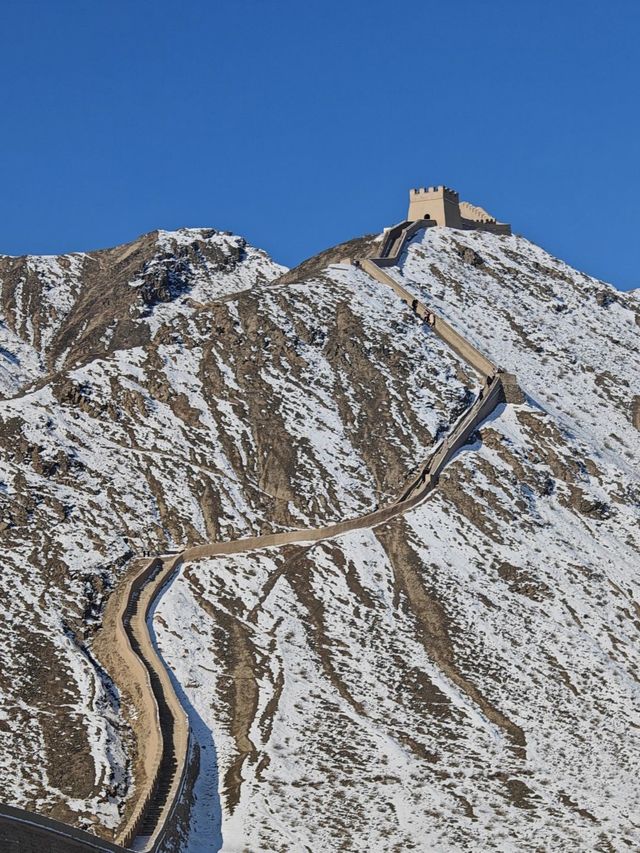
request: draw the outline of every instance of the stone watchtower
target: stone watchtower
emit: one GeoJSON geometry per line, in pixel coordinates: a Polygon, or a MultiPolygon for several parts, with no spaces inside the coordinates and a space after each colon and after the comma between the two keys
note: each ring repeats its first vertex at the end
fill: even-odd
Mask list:
{"type": "Polygon", "coordinates": [[[484,230],[499,234],[511,234],[511,226],[505,223],[498,222],[483,209],[467,202],[460,202],[458,193],[454,190],[445,186],[434,186],[434,187],[411,189],[409,209],[407,220],[414,221],[425,219],[429,219],[434,221],[436,225],[465,230],[484,230]]]}

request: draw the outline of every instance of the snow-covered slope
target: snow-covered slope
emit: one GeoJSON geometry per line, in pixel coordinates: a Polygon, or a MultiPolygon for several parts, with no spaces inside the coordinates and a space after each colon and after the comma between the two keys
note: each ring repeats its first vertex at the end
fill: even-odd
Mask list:
{"type": "Polygon", "coordinates": [[[423,237],[413,240],[397,274],[399,279],[439,311],[496,362],[509,365],[533,399],[539,401],[561,427],[590,442],[598,454],[637,469],[640,453],[637,429],[633,425],[633,402],[639,392],[640,360],[640,306],[637,299],[576,271],[522,237],[499,237],[479,232],[463,232],[437,228],[424,232],[423,237]]]}
{"type": "MultiPolygon", "coordinates": [[[[260,287],[283,271],[265,255],[244,245],[241,255],[211,271],[203,245],[212,253],[221,241],[231,252],[241,239],[197,231],[140,239],[147,254],[129,289],[139,292],[144,275],[163,282],[183,256],[202,261],[160,300],[137,297],[124,313],[119,303],[112,306],[114,336],[92,349],[88,340],[75,365],[44,376],[36,387],[0,402],[0,502],[4,561],[0,584],[2,599],[2,706],[7,718],[1,755],[3,798],[73,821],[97,819],[115,828],[125,799],[131,792],[128,734],[120,713],[117,691],[93,659],[90,646],[107,595],[134,555],[188,544],[323,523],[370,510],[395,494],[438,436],[467,404],[474,382],[443,345],[380,286],[352,268],[337,269],[331,281],[320,279],[286,287],[260,287]],[[72,767],[62,759],[71,741],[75,756],[72,767]],[[124,341],[122,323],[131,323],[124,341]]],[[[95,283],[87,281],[75,296],[81,303],[95,283]]]]}
{"type": "MultiPolygon", "coordinates": [[[[156,607],[153,628],[189,707],[201,765],[182,853],[218,850],[629,850],[640,845],[634,814],[638,809],[638,600],[640,407],[637,294],[626,295],[571,269],[521,238],[433,228],[414,240],[393,274],[494,360],[516,373],[528,400],[498,411],[450,465],[427,502],[384,526],[313,545],[291,546],[188,564],[156,607]]],[[[0,340],[5,398],[0,404],[0,533],[4,557],[0,579],[0,797],[106,833],[115,828],[132,794],[131,742],[113,682],[92,657],[92,641],[107,596],[135,553],[320,524],[364,513],[393,498],[472,397],[478,380],[389,289],[339,261],[339,248],[289,273],[238,237],[207,229],[148,235],[125,247],[53,259],[0,259],[4,313],[0,340]]]]}
{"type": "Polygon", "coordinates": [[[159,644],[189,698],[202,747],[200,786],[185,851],[205,851],[221,827],[222,850],[629,850],[639,846],[640,759],[638,667],[640,477],[637,466],[640,436],[631,419],[640,371],[634,300],[573,270],[521,238],[433,229],[414,241],[395,276],[445,316],[483,351],[518,374],[528,399],[524,405],[503,407],[449,468],[435,493],[419,508],[375,531],[353,533],[328,543],[272,549],[242,557],[209,559],[189,566],[158,606],[155,624],[159,644]]]}
{"type": "Polygon", "coordinates": [[[280,274],[284,269],[236,236],[202,229],[148,235],[117,249],[57,258],[0,258],[2,301],[0,370],[5,399],[0,401],[0,537],[2,545],[0,659],[2,800],[30,806],[70,821],[98,821],[115,828],[123,798],[131,784],[116,690],[93,659],[87,644],[99,620],[103,601],[134,552],[171,538],[172,523],[196,528],[200,511],[196,484],[188,483],[190,450],[181,432],[184,401],[170,374],[170,357],[163,358],[160,343],[153,345],[159,329],[226,294],[251,288],[280,274]],[[168,455],[152,452],[166,434],[168,455]],[[174,459],[177,445],[184,455],[174,459]]]}
{"type": "Polygon", "coordinates": [[[225,295],[251,287],[285,271],[262,251],[249,246],[242,237],[212,229],[182,229],[175,232],[158,231],[141,237],[129,244],[99,251],[59,256],[0,256],[0,291],[2,311],[0,321],[0,395],[11,396],[33,383],[61,370],[136,344],[145,343],[161,323],[225,295]]]}

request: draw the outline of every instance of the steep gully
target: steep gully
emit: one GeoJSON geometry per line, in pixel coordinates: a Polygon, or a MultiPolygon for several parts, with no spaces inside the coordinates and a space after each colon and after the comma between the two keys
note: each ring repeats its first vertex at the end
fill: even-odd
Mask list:
{"type": "MultiPolygon", "coordinates": [[[[359,529],[374,528],[410,510],[425,499],[435,487],[441,472],[459,448],[466,444],[477,428],[501,402],[516,403],[524,401],[514,376],[497,367],[446,322],[384,271],[397,263],[407,243],[419,230],[434,226],[430,221],[405,222],[386,230],[378,256],[343,262],[355,265],[393,291],[481,376],[483,384],[476,398],[420,468],[395,501],[363,516],[318,528],[296,530],[190,547],[178,553],[137,562],[108,601],[97,651],[110,672],[117,673],[121,693],[135,708],[138,742],[144,742],[136,783],[140,792],[135,806],[121,830],[115,845],[84,832],[19,809],[0,806],[0,842],[11,844],[27,831],[47,839],[52,851],[92,851],[141,850],[156,853],[171,833],[190,765],[190,734],[188,716],[179,701],[167,669],[150,636],[148,621],[152,608],[185,561],[246,552],[293,543],[313,543],[359,529]]],[[[522,755],[523,745],[505,723],[503,727],[522,755]]],[[[499,712],[493,710],[496,723],[501,724],[499,712]]],[[[7,846],[8,850],[30,848],[7,846]]]]}

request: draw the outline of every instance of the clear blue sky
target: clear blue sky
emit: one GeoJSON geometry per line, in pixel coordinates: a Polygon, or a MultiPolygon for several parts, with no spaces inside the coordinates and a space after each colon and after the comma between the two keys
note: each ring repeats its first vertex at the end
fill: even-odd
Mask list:
{"type": "Polygon", "coordinates": [[[451,0],[392,3],[375,0],[136,0],[6,0],[2,5],[0,177],[0,252],[13,254],[90,249],[124,242],[156,227],[207,226],[237,231],[289,266],[325,247],[404,218],[409,186],[444,182],[576,266],[624,288],[639,286],[638,235],[640,100],[640,4],[634,0],[451,0]]]}

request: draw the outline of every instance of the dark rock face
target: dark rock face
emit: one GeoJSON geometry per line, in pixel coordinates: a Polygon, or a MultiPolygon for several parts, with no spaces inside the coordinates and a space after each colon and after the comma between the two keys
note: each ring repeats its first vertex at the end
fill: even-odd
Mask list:
{"type": "Polygon", "coordinates": [[[191,267],[187,258],[183,257],[174,258],[170,256],[160,259],[159,263],[155,264],[152,270],[146,271],[146,264],[142,274],[144,282],[140,289],[140,293],[145,304],[150,308],[161,302],[170,302],[190,290],[190,281],[191,267]]]}
{"type": "Polygon", "coordinates": [[[464,262],[473,266],[482,266],[484,262],[481,256],[475,251],[468,247],[461,251],[461,257],[464,262]]]}
{"type": "Polygon", "coordinates": [[[596,303],[601,307],[606,308],[618,301],[616,294],[609,290],[604,290],[596,293],[595,296],[596,303]]]}
{"type": "MultiPolygon", "coordinates": [[[[246,241],[239,237],[236,241],[223,247],[209,246],[206,240],[194,240],[191,245],[180,247],[176,253],[164,253],[145,263],[139,275],[143,282],[140,288],[140,295],[148,309],[159,303],[165,303],[173,301],[191,290],[200,270],[206,269],[208,274],[229,273],[236,269],[241,262],[245,254],[246,241]]],[[[206,239],[215,236],[216,232],[209,230],[203,235],[206,239]]]]}

